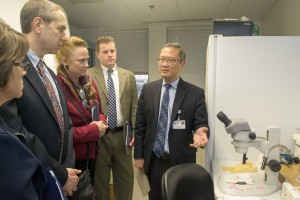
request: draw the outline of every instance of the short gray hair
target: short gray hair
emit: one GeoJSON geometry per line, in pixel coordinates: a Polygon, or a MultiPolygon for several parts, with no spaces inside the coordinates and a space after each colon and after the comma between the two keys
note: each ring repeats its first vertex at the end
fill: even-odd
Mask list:
{"type": "Polygon", "coordinates": [[[184,49],[181,45],[182,44],[176,43],[168,43],[164,45],[164,48],[172,48],[179,49],[179,56],[180,62],[185,61],[186,57],[186,53],[184,49]]]}
{"type": "Polygon", "coordinates": [[[23,33],[27,34],[31,32],[31,24],[34,18],[39,17],[43,19],[47,24],[51,23],[52,20],[56,18],[56,14],[55,11],[61,10],[66,16],[66,13],[62,7],[48,0],[28,0],[30,1],[26,2],[21,11],[20,16],[21,28],[23,33]]]}

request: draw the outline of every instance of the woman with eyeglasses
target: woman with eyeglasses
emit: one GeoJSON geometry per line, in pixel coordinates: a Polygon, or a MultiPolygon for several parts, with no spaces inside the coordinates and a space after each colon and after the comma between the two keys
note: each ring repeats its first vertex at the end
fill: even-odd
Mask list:
{"type": "Polygon", "coordinates": [[[56,55],[58,64],[57,71],[57,76],[63,88],[67,102],[69,112],[74,128],[74,147],[76,159],[75,168],[84,171],[88,165],[93,184],[95,168],[95,160],[97,152],[98,142],[99,138],[104,135],[108,127],[105,121],[105,117],[102,112],[101,107],[100,98],[94,82],[87,76],[88,60],[89,56],[87,47],[88,47],[87,43],[82,39],[78,37],[72,36],[67,39],[58,51],[56,55]],[[96,113],[93,109],[97,109],[96,113]],[[93,113],[97,115],[93,117],[93,113]]]}
{"type": "MultiPolygon", "coordinates": [[[[43,168],[39,161],[27,147],[26,144],[24,134],[17,133],[9,128],[4,118],[0,115],[0,195],[0,199],[11,199],[9,200],[19,199],[28,200],[43,199],[43,192],[46,181],[43,168]]],[[[14,30],[1,19],[0,20],[0,107],[9,100],[16,98],[20,98],[22,95],[23,84],[22,77],[26,75],[28,68],[25,63],[22,62],[29,48],[29,45],[26,38],[20,33],[14,30]]]]}

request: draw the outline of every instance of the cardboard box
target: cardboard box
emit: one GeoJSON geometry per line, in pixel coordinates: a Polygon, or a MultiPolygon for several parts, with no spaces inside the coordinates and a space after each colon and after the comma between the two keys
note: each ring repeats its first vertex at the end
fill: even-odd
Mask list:
{"type": "Polygon", "coordinates": [[[248,36],[259,35],[259,30],[260,32],[259,26],[255,25],[252,21],[230,20],[214,20],[213,23],[213,29],[212,34],[220,34],[224,36],[248,36]]]}

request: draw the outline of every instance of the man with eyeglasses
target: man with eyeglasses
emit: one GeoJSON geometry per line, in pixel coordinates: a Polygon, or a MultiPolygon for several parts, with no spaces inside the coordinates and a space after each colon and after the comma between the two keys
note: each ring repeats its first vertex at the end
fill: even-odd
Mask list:
{"type": "Polygon", "coordinates": [[[145,84],[140,95],[136,117],[134,155],[134,166],[143,170],[148,177],[150,186],[149,200],[158,200],[162,199],[161,181],[164,172],[169,168],[175,165],[185,163],[196,163],[196,152],[199,147],[203,148],[207,143],[209,138],[207,109],[206,107],[204,90],[183,80],[180,76],[180,72],[185,66],[185,51],[181,45],[177,43],[168,43],[163,48],[158,59],[158,67],[162,79],[145,84]]]}

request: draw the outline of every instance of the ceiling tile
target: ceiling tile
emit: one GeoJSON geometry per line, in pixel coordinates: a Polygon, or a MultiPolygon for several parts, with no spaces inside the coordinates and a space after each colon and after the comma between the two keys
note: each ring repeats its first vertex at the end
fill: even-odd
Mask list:
{"type": "Polygon", "coordinates": [[[176,22],[192,20],[205,20],[215,18],[239,18],[245,16],[254,21],[260,21],[278,0],[52,0],[62,6],[67,12],[70,26],[79,29],[89,28],[110,29],[117,29],[143,26],[147,23],[156,22],[167,22],[174,21],[176,22]],[[153,9],[148,8],[150,5],[154,5],[153,9]]]}
{"type": "Polygon", "coordinates": [[[246,0],[232,0],[231,5],[228,11],[228,15],[234,18],[240,18],[243,16],[245,16],[250,19],[254,21],[260,21],[266,14],[277,0],[250,0],[252,1],[246,0]]]}
{"type": "Polygon", "coordinates": [[[141,22],[145,22],[147,23],[152,22],[181,20],[182,19],[176,4],[175,0],[126,0],[122,0],[124,3],[128,8],[141,22]],[[154,8],[149,8],[150,4],[154,8]]]}
{"type": "Polygon", "coordinates": [[[207,19],[218,18],[222,18],[226,17],[226,15],[228,7],[230,0],[176,0],[178,1],[178,5],[181,11],[182,15],[185,20],[194,19],[207,19]]]}
{"type": "Polygon", "coordinates": [[[76,7],[82,11],[86,16],[88,19],[86,22],[86,27],[94,27],[98,25],[101,29],[101,25],[103,27],[110,27],[113,25],[114,27],[135,26],[141,25],[140,21],[132,14],[130,10],[127,9],[121,1],[117,0],[110,0],[112,1],[107,1],[92,3],[80,3],[76,4],[76,7]]]}

